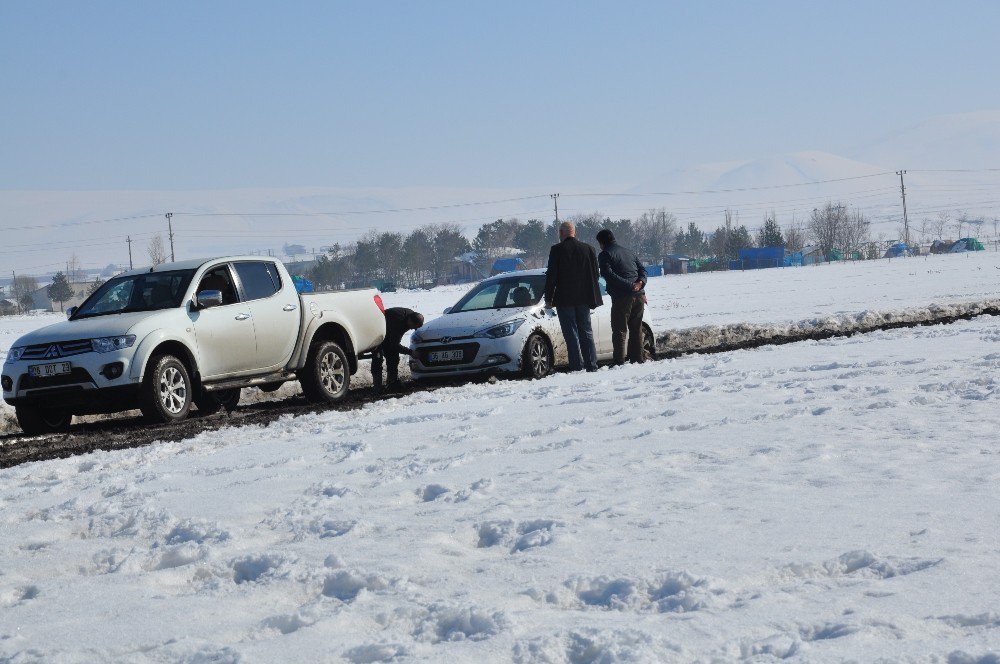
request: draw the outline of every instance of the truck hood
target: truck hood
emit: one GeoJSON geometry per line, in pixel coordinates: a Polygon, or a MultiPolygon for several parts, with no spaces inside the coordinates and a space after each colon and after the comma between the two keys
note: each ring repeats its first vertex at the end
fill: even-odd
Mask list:
{"type": "Polygon", "coordinates": [[[479,331],[511,320],[528,317],[537,307],[493,309],[446,314],[432,320],[418,330],[421,342],[433,341],[445,337],[461,337],[470,336],[479,331]]]}
{"type": "Polygon", "coordinates": [[[65,341],[124,335],[136,324],[160,312],[156,311],[152,312],[147,311],[99,316],[77,320],[68,320],[50,325],[31,332],[18,339],[14,346],[24,346],[65,341]]]}

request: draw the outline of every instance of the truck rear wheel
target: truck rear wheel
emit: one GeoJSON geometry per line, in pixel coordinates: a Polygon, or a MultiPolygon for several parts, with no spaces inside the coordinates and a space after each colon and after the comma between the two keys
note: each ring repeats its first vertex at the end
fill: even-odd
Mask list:
{"type": "Polygon", "coordinates": [[[147,420],[156,423],[169,423],[181,421],[188,416],[192,401],[192,389],[191,380],[184,364],[177,358],[170,354],[152,358],[140,391],[140,409],[147,420]]]}
{"type": "Polygon", "coordinates": [[[299,379],[305,396],[311,403],[333,403],[342,399],[347,393],[350,381],[350,371],[346,355],[339,345],[331,341],[314,342],[310,348],[305,366],[300,373],[299,379]]]}
{"type": "Polygon", "coordinates": [[[15,412],[19,426],[26,435],[37,435],[55,433],[63,433],[69,431],[72,420],[72,414],[64,411],[50,410],[29,406],[15,406],[15,412]]]}

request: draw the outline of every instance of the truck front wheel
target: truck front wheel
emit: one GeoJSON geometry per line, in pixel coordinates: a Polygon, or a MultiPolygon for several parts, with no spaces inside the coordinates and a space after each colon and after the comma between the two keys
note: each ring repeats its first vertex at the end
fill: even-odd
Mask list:
{"type": "Polygon", "coordinates": [[[305,365],[300,373],[299,379],[305,396],[312,403],[333,403],[342,399],[348,391],[350,380],[350,371],[346,355],[339,345],[331,341],[320,341],[312,344],[305,365]]]}
{"type": "Polygon", "coordinates": [[[37,435],[55,433],[63,433],[69,431],[72,420],[72,414],[64,411],[54,410],[48,410],[36,407],[26,406],[15,406],[15,412],[18,423],[24,433],[30,435],[37,435]]]}
{"type": "Polygon", "coordinates": [[[140,397],[140,409],[147,420],[156,423],[170,423],[183,420],[188,416],[192,401],[192,389],[191,380],[184,364],[177,358],[171,355],[162,355],[152,359],[141,388],[140,397]]]}

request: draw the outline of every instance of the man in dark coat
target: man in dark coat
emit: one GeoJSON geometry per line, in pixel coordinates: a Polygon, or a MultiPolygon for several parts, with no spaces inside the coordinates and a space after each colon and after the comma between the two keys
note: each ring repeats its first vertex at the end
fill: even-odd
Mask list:
{"type": "Polygon", "coordinates": [[[384,313],[386,320],[386,332],[383,342],[373,353],[371,367],[372,371],[374,392],[378,394],[383,393],[382,372],[383,360],[385,361],[387,378],[386,390],[397,390],[401,386],[398,376],[398,370],[400,359],[400,354],[411,355],[411,350],[401,344],[402,338],[406,332],[420,328],[425,320],[421,314],[410,309],[401,307],[387,308],[384,313]]]}
{"type": "Polygon", "coordinates": [[[549,308],[555,306],[568,350],[570,371],[577,371],[585,367],[589,371],[597,371],[597,356],[591,321],[592,311],[603,304],[598,279],[598,265],[595,251],[590,245],[579,241],[575,237],[575,226],[570,222],[563,222],[559,227],[560,243],[552,247],[549,254],[544,294],[545,306],[549,308]]]}
{"type": "Polygon", "coordinates": [[[628,339],[628,360],[633,363],[640,363],[644,360],[642,344],[642,321],[645,303],[644,288],[647,282],[647,275],[644,267],[634,252],[616,243],[613,233],[608,229],[603,229],[596,236],[602,248],[598,258],[601,276],[605,279],[608,293],[612,298],[611,315],[612,339],[615,365],[622,365],[625,361],[626,334],[628,339]]]}

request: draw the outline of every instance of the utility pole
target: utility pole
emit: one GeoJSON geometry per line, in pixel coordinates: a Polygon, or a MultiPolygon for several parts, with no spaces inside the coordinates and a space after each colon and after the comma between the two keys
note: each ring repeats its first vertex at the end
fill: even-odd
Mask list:
{"type": "Polygon", "coordinates": [[[127,236],[128,251],[130,264],[130,270],[134,268],[133,263],[131,246],[132,242],[130,236],[127,236]]]}
{"type": "Polygon", "coordinates": [[[174,236],[172,230],[172,224],[171,220],[174,213],[168,212],[166,216],[168,224],[168,233],[170,245],[171,253],[171,262],[175,262],[174,247],[174,236]]]}
{"type": "Polygon", "coordinates": [[[555,215],[555,219],[556,223],[559,223],[558,210],[558,201],[559,193],[553,193],[555,194],[550,194],[550,198],[552,198],[554,202],[555,215]]]}
{"type": "Polygon", "coordinates": [[[905,188],[903,176],[906,174],[907,170],[901,170],[896,172],[900,177],[901,194],[902,198],[903,212],[905,245],[909,248],[910,243],[907,212],[905,194],[905,188]]]}

